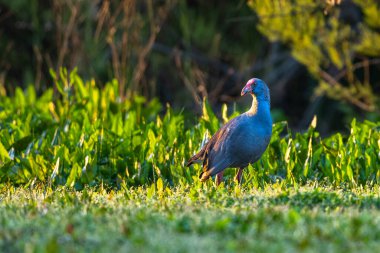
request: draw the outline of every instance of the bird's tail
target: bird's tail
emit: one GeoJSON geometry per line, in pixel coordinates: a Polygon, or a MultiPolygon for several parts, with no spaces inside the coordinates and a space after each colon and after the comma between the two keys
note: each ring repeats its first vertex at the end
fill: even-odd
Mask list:
{"type": "Polygon", "coordinates": [[[206,150],[209,139],[209,133],[207,129],[206,132],[204,134],[203,139],[201,145],[201,150],[187,161],[186,166],[188,167],[192,164],[196,162],[198,162],[205,159],[206,153],[207,153],[206,150]]]}
{"type": "Polygon", "coordinates": [[[208,153],[205,147],[203,149],[191,158],[189,160],[187,163],[187,166],[189,166],[195,162],[198,162],[203,160],[203,166],[202,164],[203,170],[199,176],[201,182],[203,182],[207,180],[210,176],[208,170],[209,161],[208,158],[208,153]]]}
{"type": "Polygon", "coordinates": [[[186,165],[187,167],[196,162],[198,162],[205,159],[206,153],[207,153],[206,150],[206,145],[204,145],[201,150],[187,161],[186,165]]]}
{"type": "Polygon", "coordinates": [[[201,156],[204,155],[200,153],[202,153],[202,149],[200,152],[196,154],[187,161],[186,166],[188,167],[192,164],[200,160],[201,160],[201,156]]]}

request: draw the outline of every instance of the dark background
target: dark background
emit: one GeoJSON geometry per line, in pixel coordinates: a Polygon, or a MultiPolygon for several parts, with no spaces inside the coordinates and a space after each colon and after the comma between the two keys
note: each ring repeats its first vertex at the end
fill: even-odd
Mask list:
{"type": "Polygon", "coordinates": [[[151,99],[157,96],[163,104],[169,103],[178,110],[184,109],[185,113],[200,113],[202,97],[207,96],[215,111],[220,113],[220,106],[224,103],[229,104],[230,112],[236,108],[241,111],[249,107],[250,98],[239,99],[241,89],[249,78],[256,77],[266,80],[271,90],[272,110],[275,120],[288,120],[291,127],[297,130],[306,129],[314,114],[318,116],[318,130],[325,135],[340,130],[345,130],[353,118],[379,120],[378,99],[380,88],[380,9],[378,1],[312,1],[306,5],[304,1],[254,1],[148,0],[96,1],[54,0],[50,1],[34,0],[0,0],[0,83],[11,96],[16,86],[26,87],[33,84],[40,94],[47,88],[55,86],[49,70],[59,71],[60,66],[72,70],[75,66],[84,80],[95,80],[97,85],[101,86],[115,78],[120,83],[120,90],[126,100],[138,94],[151,99]]]}

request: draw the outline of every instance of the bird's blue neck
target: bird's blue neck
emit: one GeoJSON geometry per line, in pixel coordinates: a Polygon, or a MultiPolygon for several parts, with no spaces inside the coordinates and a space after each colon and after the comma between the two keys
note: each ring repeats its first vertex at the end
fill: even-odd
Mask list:
{"type": "Polygon", "coordinates": [[[251,116],[256,116],[254,115],[261,117],[266,115],[270,117],[270,102],[268,98],[259,96],[257,98],[256,96],[252,94],[252,98],[253,98],[251,109],[247,111],[247,114],[251,116]]]}

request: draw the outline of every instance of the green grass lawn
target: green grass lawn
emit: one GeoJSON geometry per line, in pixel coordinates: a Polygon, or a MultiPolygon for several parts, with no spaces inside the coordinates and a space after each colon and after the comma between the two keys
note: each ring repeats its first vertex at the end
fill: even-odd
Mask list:
{"type": "Polygon", "coordinates": [[[79,192],[65,188],[47,189],[38,188],[33,190],[3,186],[1,190],[0,215],[0,252],[171,252],[294,252],[298,251],[315,252],[376,252],[380,247],[380,188],[357,188],[349,190],[311,185],[298,188],[289,188],[276,184],[269,185],[263,189],[245,189],[231,184],[217,188],[210,183],[202,187],[186,185],[174,188],[159,187],[124,189],[118,191],[88,188],[79,192]]]}

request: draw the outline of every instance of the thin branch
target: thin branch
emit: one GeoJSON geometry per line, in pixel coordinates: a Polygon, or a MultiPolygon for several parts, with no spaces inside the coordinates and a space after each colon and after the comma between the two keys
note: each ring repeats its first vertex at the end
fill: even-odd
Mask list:
{"type": "Polygon", "coordinates": [[[175,64],[179,72],[178,71],[179,76],[182,80],[184,83],[186,87],[190,92],[195,102],[200,106],[201,106],[202,102],[202,100],[199,95],[198,95],[196,90],[184,73],[182,65],[182,62],[179,54],[175,54],[174,57],[175,64]]]}
{"type": "MultiPolygon", "coordinates": [[[[367,65],[375,65],[380,64],[380,58],[376,58],[376,59],[365,60],[361,62],[355,63],[352,67],[352,71],[354,71],[361,68],[365,67],[367,65]]],[[[347,68],[345,68],[345,69],[338,73],[335,77],[335,79],[339,81],[341,79],[347,74],[347,68]]]]}
{"type": "Polygon", "coordinates": [[[67,26],[64,32],[63,41],[62,47],[60,49],[57,64],[57,71],[58,73],[58,68],[63,66],[63,64],[64,58],[68,50],[68,47],[69,39],[72,34],[76,20],[78,12],[78,8],[79,4],[70,6],[71,11],[71,15],[67,26]]]}
{"type": "MultiPolygon", "coordinates": [[[[373,105],[369,105],[356,98],[352,96],[347,89],[342,89],[342,92],[341,97],[345,99],[351,103],[355,105],[363,110],[368,111],[374,111],[375,109],[373,105]]],[[[338,87],[343,87],[339,82],[334,79],[331,75],[326,72],[322,70],[320,70],[319,73],[322,78],[329,84],[332,86],[338,87]]]]}
{"type": "Polygon", "coordinates": [[[157,18],[154,18],[153,13],[154,13],[152,0],[148,0],[148,8],[150,27],[150,35],[146,44],[139,53],[138,60],[135,72],[133,78],[132,91],[136,91],[136,87],[140,82],[146,69],[147,64],[146,63],[146,59],[147,55],[151,52],[157,37],[160,32],[163,25],[170,11],[173,6],[170,2],[165,5],[162,9],[158,11],[157,18]]]}

